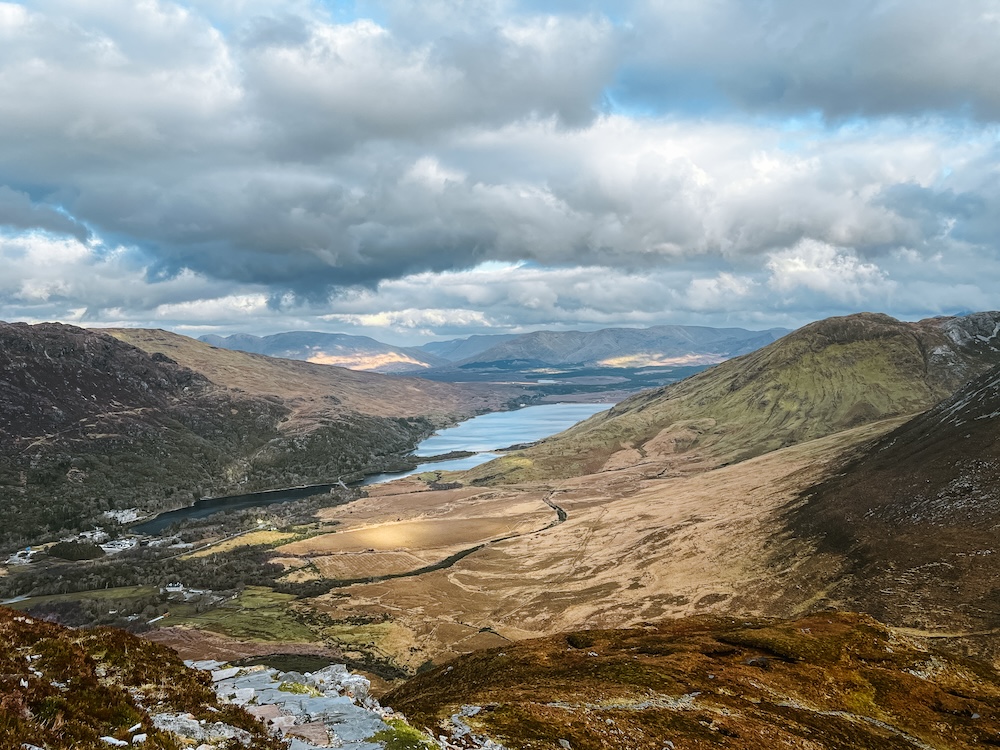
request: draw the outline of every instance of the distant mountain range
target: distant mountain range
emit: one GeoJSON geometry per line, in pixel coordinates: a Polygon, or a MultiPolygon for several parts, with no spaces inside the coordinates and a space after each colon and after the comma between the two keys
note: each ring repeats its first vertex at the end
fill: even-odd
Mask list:
{"type": "Polygon", "coordinates": [[[452,362],[457,362],[469,360],[496,346],[515,339],[521,338],[523,334],[480,334],[467,337],[437,342],[432,342],[419,346],[420,350],[452,362]]]}
{"type": "Polygon", "coordinates": [[[550,365],[574,365],[629,368],[716,364],[730,358],[756,350],[789,333],[787,329],[774,328],[763,331],[752,331],[739,328],[715,328],[695,326],[657,326],[649,328],[611,328],[588,332],[571,331],[567,332],[539,331],[508,338],[457,362],[459,366],[483,366],[495,363],[520,362],[550,365]]]}
{"type": "Polygon", "coordinates": [[[289,359],[304,360],[318,364],[333,365],[350,369],[388,373],[406,373],[447,365],[449,360],[416,348],[395,347],[364,336],[308,331],[293,331],[261,337],[248,334],[236,334],[228,336],[208,335],[201,336],[200,340],[215,347],[289,359]]]}
{"type": "Polygon", "coordinates": [[[476,335],[465,338],[430,343],[417,347],[395,347],[368,337],[305,331],[288,332],[261,337],[245,334],[227,336],[205,335],[200,340],[216,347],[363,370],[391,373],[414,373],[429,369],[501,367],[507,369],[529,366],[578,366],[627,369],[715,364],[766,345],[788,333],[787,329],[776,328],[763,331],[752,331],[739,328],[715,328],[696,326],[656,326],[649,328],[611,328],[588,332],[539,331],[525,334],[476,335]]]}

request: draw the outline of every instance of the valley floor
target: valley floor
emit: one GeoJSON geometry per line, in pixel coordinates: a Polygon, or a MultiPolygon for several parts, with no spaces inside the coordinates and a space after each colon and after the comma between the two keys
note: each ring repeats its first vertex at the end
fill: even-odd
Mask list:
{"type": "Polygon", "coordinates": [[[711,613],[793,616],[827,607],[849,606],[826,591],[837,574],[837,560],[818,555],[806,540],[774,536],[782,517],[799,492],[827,474],[847,449],[893,429],[901,420],[889,420],[777,451],[738,464],[719,466],[693,455],[649,455],[634,465],[547,485],[543,483],[500,488],[468,487],[434,491],[415,479],[374,488],[368,498],[321,512],[324,521],[342,523],[333,533],[277,548],[275,559],[290,569],[290,576],[349,578],[399,575],[473,546],[483,547],[440,570],[335,588],[328,594],[305,601],[303,606],[336,621],[379,621],[381,626],[368,632],[373,648],[409,670],[483,647],[572,629],[621,627],[666,617],[711,613]],[[565,511],[566,521],[558,524],[557,508],[565,511]]]}

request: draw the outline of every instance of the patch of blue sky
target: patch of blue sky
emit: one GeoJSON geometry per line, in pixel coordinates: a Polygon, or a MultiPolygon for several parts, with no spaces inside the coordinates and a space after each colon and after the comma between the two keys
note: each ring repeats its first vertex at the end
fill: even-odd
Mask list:
{"type": "Polygon", "coordinates": [[[360,20],[370,20],[386,28],[389,24],[389,16],[383,4],[369,0],[318,0],[319,6],[325,9],[333,22],[340,24],[348,24],[360,20]]]}
{"type": "Polygon", "coordinates": [[[647,117],[674,115],[697,117],[720,114],[734,109],[733,103],[718,87],[712,76],[694,71],[671,73],[649,69],[624,68],[618,75],[615,81],[605,92],[606,98],[613,104],[615,113],[626,116],[647,117]]]}
{"type": "Polygon", "coordinates": [[[588,14],[602,16],[618,26],[625,26],[630,24],[630,13],[634,4],[630,2],[601,2],[597,0],[519,0],[516,5],[516,9],[524,13],[579,16],[588,14]]]}
{"type": "Polygon", "coordinates": [[[489,260],[480,263],[473,267],[473,271],[482,272],[496,273],[515,270],[520,268],[531,267],[542,267],[533,265],[534,261],[526,261],[522,260],[514,261],[489,260]]]}

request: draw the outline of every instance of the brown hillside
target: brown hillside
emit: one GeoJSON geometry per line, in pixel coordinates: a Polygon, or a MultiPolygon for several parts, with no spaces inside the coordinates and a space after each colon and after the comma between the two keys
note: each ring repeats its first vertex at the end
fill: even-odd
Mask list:
{"type": "Polygon", "coordinates": [[[412,450],[414,444],[440,424],[503,404],[511,392],[410,380],[221,350],[166,332],[129,332],[130,338],[147,341],[147,351],[105,333],[58,324],[0,324],[0,527],[0,547],[9,549],[50,540],[67,532],[104,524],[103,511],[126,508],[152,513],[184,506],[201,497],[327,482],[378,470],[412,450]]]}
{"type": "Polygon", "coordinates": [[[441,422],[500,408],[518,397],[522,391],[512,388],[503,389],[490,385],[440,383],[426,380],[350,370],[344,368],[218,348],[197,340],[162,330],[134,329],[106,329],[107,333],[147,352],[163,354],[219,385],[259,396],[278,396],[290,406],[297,417],[306,418],[319,414],[347,410],[383,417],[425,416],[441,422]]]}
{"type": "Polygon", "coordinates": [[[463,724],[474,733],[523,750],[569,747],[575,750],[659,750],[664,747],[757,750],[764,748],[811,748],[827,750],[955,750],[1000,745],[1000,675],[988,668],[917,644],[866,616],[830,612],[792,621],[745,618],[701,617],[664,622],[628,630],[591,630],[511,644],[465,656],[413,679],[384,697],[383,702],[405,713],[412,725],[430,728],[434,736],[459,733],[463,724]]]}

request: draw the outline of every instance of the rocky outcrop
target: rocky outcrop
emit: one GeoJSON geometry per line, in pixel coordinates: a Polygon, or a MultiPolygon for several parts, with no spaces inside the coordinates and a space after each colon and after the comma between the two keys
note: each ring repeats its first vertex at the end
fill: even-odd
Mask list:
{"type": "MultiPolygon", "coordinates": [[[[319,750],[332,747],[354,750],[381,750],[402,732],[413,740],[407,748],[433,747],[431,737],[422,738],[390,709],[384,708],[370,694],[370,682],[366,677],[351,673],[343,664],[334,664],[312,673],[284,672],[262,666],[245,668],[231,667],[216,661],[187,662],[190,666],[210,672],[215,691],[220,701],[241,707],[256,718],[274,734],[287,740],[290,750],[319,750]]],[[[204,728],[186,721],[184,717],[167,715],[154,719],[196,742],[205,738],[204,728]]]]}
{"type": "Polygon", "coordinates": [[[206,674],[185,667],[175,652],[116,629],[75,630],[47,623],[0,606],[0,748],[42,748],[46,750],[106,750],[113,747],[141,747],[145,750],[175,750],[183,736],[211,747],[228,743],[251,750],[282,750],[282,744],[241,707],[218,701],[206,674]]]}

